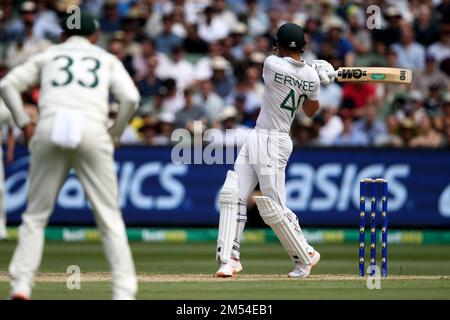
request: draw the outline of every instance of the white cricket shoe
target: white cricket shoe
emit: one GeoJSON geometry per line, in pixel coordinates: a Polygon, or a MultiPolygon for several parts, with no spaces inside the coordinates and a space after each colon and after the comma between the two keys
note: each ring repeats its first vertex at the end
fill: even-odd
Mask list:
{"type": "Polygon", "coordinates": [[[243,268],[242,265],[239,260],[231,259],[229,262],[225,263],[221,263],[219,270],[215,273],[215,277],[222,278],[226,278],[231,277],[236,274],[240,272],[243,268]]]}
{"type": "Polygon", "coordinates": [[[231,261],[231,263],[234,269],[233,273],[236,274],[243,270],[243,267],[240,261],[241,260],[239,260],[232,258],[231,261]]]}
{"type": "Polygon", "coordinates": [[[317,251],[313,251],[315,252],[310,253],[311,259],[312,257],[312,261],[311,265],[306,265],[302,263],[296,263],[293,271],[288,274],[289,279],[290,278],[307,278],[310,274],[312,268],[316,266],[320,259],[320,253],[317,251]]]}
{"type": "Polygon", "coordinates": [[[5,224],[0,222],[0,241],[5,240],[9,239],[8,238],[8,235],[7,230],[5,224]]]}

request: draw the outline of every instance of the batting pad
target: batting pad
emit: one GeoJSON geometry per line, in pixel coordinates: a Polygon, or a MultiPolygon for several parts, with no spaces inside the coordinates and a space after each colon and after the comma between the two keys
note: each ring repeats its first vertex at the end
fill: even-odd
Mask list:
{"type": "Polygon", "coordinates": [[[238,220],[238,203],[239,199],[238,178],[236,172],[228,170],[225,182],[220,192],[220,215],[218,235],[216,257],[216,259],[223,263],[228,262],[231,258],[234,239],[235,239],[238,220]]]}
{"type": "Polygon", "coordinates": [[[296,262],[300,262],[310,266],[311,262],[310,256],[308,253],[308,248],[310,248],[305,239],[298,229],[297,229],[294,221],[288,217],[284,209],[270,198],[263,196],[254,196],[255,200],[261,216],[266,224],[270,226],[291,258],[296,262]]]}

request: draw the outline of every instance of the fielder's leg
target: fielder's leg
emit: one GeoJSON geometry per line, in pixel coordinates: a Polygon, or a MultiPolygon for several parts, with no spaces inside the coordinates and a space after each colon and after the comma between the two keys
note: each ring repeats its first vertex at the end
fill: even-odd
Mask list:
{"type": "Polygon", "coordinates": [[[106,255],[112,272],[113,288],[113,299],[120,300],[125,300],[134,299],[137,291],[137,281],[134,264],[129,246],[125,228],[118,202],[118,192],[117,181],[113,158],[113,147],[109,138],[106,134],[98,133],[94,142],[91,145],[88,141],[81,146],[77,153],[73,164],[79,178],[87,193],[89,200],[92,205],[96,220],[101,236],[106,255]]]}
{"type": "Polygon", "coordinates": [[[53,209],[56,197],[69,171],[69,166],[65,152],[44,141],[39,141],[39,137],[35,136],[30,145],[31,156],[30,165],[29,180],[28,203],[26,211],[22,216],[22,222],[19,229],[19,236],[18,243],[9,267],[9,271],[11,280],[11,296],[14,298],[30,298],[34,275],[38,269],[41,261],[44,243],[44,230],[53,209]]]}

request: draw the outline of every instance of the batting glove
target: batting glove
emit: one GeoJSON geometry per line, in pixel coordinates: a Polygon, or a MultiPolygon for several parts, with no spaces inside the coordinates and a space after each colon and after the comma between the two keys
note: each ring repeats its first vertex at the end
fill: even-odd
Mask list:
{"type": "Polygon", "coordinates": [[[335,71],[332,65],[328,62],[324,60],[313,60],[312,65],[316,70],[320,79],[322,85],[323,84],[328,84],[334,81],[336,77],[335,75],[335,71]]]}

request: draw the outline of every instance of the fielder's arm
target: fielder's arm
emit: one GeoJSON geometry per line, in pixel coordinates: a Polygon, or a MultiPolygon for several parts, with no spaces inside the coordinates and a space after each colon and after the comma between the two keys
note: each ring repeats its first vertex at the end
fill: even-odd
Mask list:
{"type": "Polygon", "coordinates": [[[114,57],[113,64],[113,68],[111,80],[111,93],[115,96],[119,103],[119,108],[117,116],[113,125],[110,130],[110,132],[115,142],[117,143],[128,123],[134,115],[139,105],[140,97],[139,93],[132,79],[120,61],[114,57]]]}
{"type": "Polygon", "coordinates": [[[31,120],[23,107],[23,103],[21,93],[39,84],[40,70],[38,56],[34,56],[24,63],[11,70],[0,82],[0,95],[11,112],[15,122],[19,127],[23,128],[31,122],[31,120]]]}

